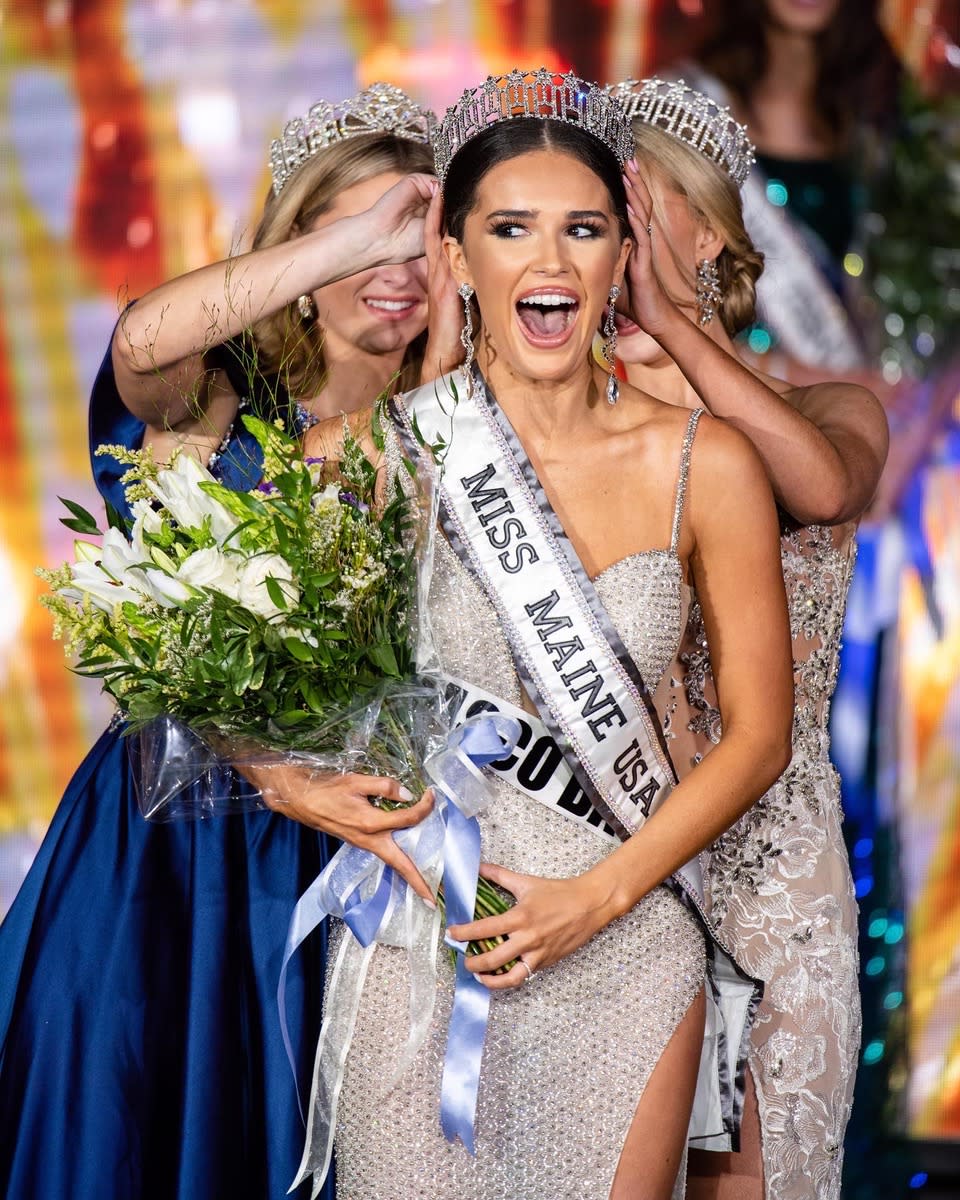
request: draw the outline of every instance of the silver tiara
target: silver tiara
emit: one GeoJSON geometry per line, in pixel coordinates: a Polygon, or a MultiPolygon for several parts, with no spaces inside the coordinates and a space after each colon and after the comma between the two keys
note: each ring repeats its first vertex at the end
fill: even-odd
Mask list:
{"type": "Polygon", "coordinates": [[[305,117],[292,119],[284,128],[282,135],[271,142],[270,161],[274,195],[278,195],[288,180],[305,161],[321,150],[339,141],[366,134],[389,134],[429,145],[436,118],[432,112],[417,105],[408,95],[395,85],[377,82],[354,96],[337,104],[320,101],[311,107],[305,117]]]}
{"type": "Polygon", "coordinates": [[[722,167],[739,188],[744,183],[755,160],[755,148],[747,136],[747,128],[734,120],[726,106],[720,106],[710,97],[685,85],[683,80],[669,81],[654,77],[641,81],[630,79],[608,86],[607,91],[619,101],[629,119],[640,121],[662,130],[689,145],[710,160],[722,167]]]}
{"type": "Polygon", "coordinates": [[[449,108],[436,129],[433,139],[436,173],[442,184],[455,154],[468,142],[490,126],[505,120],[521,118],[551,119],[580,126],[608,147],[623,166],[633,152],[633,143],[629,125],[620,106],[601,88],[570,73],[555,75],[544,67],[534,72],[515,70],[506,75],[489,78],[479,87],[465,90],[456,104],[449,108]]]}

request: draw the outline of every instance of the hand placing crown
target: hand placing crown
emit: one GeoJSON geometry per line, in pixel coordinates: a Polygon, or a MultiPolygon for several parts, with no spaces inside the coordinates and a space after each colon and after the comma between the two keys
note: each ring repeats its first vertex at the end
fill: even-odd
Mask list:
{"type": "Polygon", "coordinates": [[[606,92],[621,104],[629,121],[637,120],[660,129],[687,144],[721,167],[739,188],[744,183],[755,160],[755,148],[749,139],[746,126],[735,121],[727,107],[718,105],[712,98],[685,85],[683,80],[664,80],[654,77],[643,80],[629,79],[607,86],[606,92]]]}
{"type": "Polygon", "coordinates": [[[609,147],[623,167],[633,152],[633,142],[629,125],[619,104],[598,85],[583,80],[571,72],[556,75],[543,67],[536,71],[515,70],[504,76],[490,77],[480,86],[465,90],[459,100],[447,110],[435,131],[433,139],[437,175],[442,185],[452,160],[460,148],[490,126],[502,121],[521,118],[548,119],[578,125],[609,147]]]}
{"type": "Polygon", "coordinates": [[[334,143],[360,135],[385,134],[429,144],[437,120],[433,112],[420,106],[397,86],[378,81],[352,97],[337,104],[321,101],[313,105],[304,117],[294,119],[287,123],[280,138],[271,142],[270,159],[274,195],[278,195],[288,180],[307,159],[334,143]]]}

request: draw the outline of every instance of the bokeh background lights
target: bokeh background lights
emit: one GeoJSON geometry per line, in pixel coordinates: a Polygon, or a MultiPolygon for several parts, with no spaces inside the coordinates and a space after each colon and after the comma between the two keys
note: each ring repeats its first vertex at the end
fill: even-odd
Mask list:
{"type": "MultiPolygon", "coordinates": [[[[164,280],[243,247],[269,185],[266,149],[285,121],[321,97],[338,100],[379,79],[395,82],[442,113],[467,84],[517,66],[575,67],[585,77],[609,80],[642,75],[681,56],[700,26],[701,0],[173,0],[5,0],[0,18],[0,915],[10,906],[67,780],[112,714],[97,689],[69,673],[38,598],[42,587],[33,570],[68,558],[73,536],[59,524],[61,495],[101,511],[89,474],[85,400],[122,303],[164,280]]],[[[925,573],[908,566],[890,583],[890,603],[900,608],[894,681],[871,735],[882,742],[876,822],[855,820],[850,849],[863,919],[863,981],[882,981],[878,1003],[890,1022],[867,1032],[861,1072],[881,1066],[897,1112],[892,1124],[920,1138],[960,1140],[960,473],[956,457],[928,470],[920,514],[931,562],[925,573]],[[877,861],[877,828],[894,828],[896,853],[877,861]]],[[[958,87],[957,10],[952,0],[885,0],[884,24],[907,65],[935,89],[958,87]]],[[[766,332],[756,328],[750,346],[763,354],[766,332]]],[[[843,267],[854,277],[862,267],[851,254],[843,267]]],[[[927,1176],[917,1171],[909,1187],[922,1188],[927,1176]]]]}

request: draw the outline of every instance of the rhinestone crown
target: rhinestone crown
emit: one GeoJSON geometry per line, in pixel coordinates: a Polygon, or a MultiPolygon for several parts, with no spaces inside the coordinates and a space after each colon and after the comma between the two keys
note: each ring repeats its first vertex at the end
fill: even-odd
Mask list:
{"type": "Polygon", "coordinates": [[[334,143],[360,135],[384,133],[428,144],[437,119],[431,111],[420,107],[404,92],[394,85],[378,82],[352,97],[337,104],[320,101],[311,107],[305,117],[293,119],[284,126],[282,136],[271,141],[270,160],[274,195],[278,195],[288,180],[307,159],[334,143]]]}
{"type": "Polygon", "coordinates": [[[488,78],[481,86],[464,91],[459,101],[448,109],[434,132],[433,141],[437,175],[443,184],[452,159],[462,147],[488,127],[505,120],[521,118],[551,119],[579,126],[605,144],[616,156],[622,167],[634,151],[629,122],[625,120],[621,106],[595,84],[587,82],[570,72],[556,75],[544,68],[534,72],[515,70],[506,75],[488,78]]]}
{"type": "Polygon", "coordinates": [[[739,188],[744,183],[755,160],[755,148],[747,136],[747,128],[734,120],[726,106],[720,106],[710,97],[685,85],[683,80],[669,81],[654,77],[641,81],[630,79],[609,86],[606,91],[622,105],[628,119],[640,121],[662,130],[695,149],[711,161],[721,166],[739,188]]]}

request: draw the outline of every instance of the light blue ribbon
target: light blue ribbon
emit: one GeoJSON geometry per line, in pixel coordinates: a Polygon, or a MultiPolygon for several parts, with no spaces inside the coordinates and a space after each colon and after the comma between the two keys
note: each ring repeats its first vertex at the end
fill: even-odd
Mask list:
{"type": "MultiPolygon", "coordinates": [[[[391,834],[429,881],[436,881],[442,863],[447,923],[464,924],[473,921],[480,857],[480,830],[476,815],[488,806],[492,794],[480,768],[505,756],[514,748],[521,732],[519,723],[496,713],[472,718],[450,733],[445,749],[423,764],[438,794],[434,811],[418,825],[391,834]]],[[[345,844],[298,901],[291,918],[280,973],[277,995],[283,1041],[295,1078],[296,1064],[285,1013],[286,974],[289,962],[300,946],[328,915],[340,917],[365,949],[377,941],[410,946],[400,920],[408,906],[407,883],[373,853],[345,844]]],[[[456,987],[447,1043],[441,1093],[441,1127],[449,1141],[459,1137],[470,1153],[475,1153],[473,1135],[480,1067],[490,1001],[489,991],[465,967],[466,945],[447,940],[457,952],[456,987]]],[[[318,1122],[308,1122],[307,1145],[295,1185],[309,1174],[322,1177],[328,1164],[341,1071],[335,1067],[329,1105],[318,1122]]],[[[334,1054],[347,1054],[349,1039],[334,1054]]]]}
{"type": "MultiPolygon", "coordinates": [[[[348,875],[354,885],[345,899],[341,900],[332,887],[333,861],[313,882],[299,899],[291,917],[278,983],[277,998],[283,1042],[296,1082],[297,1070],[286,1014],[286,976],[290,960],[309,935],[330,915],[340,917],[364,948],[373,942],[393,907],[390,901],[399,899],[405,886],[392,869],[370,853],[354,847],[343,847],[337,854],[343,856],[340,865],[342,871],[344,858],[356,859],[355,867],[348,875]],[[372,895],[365,899],[361,895],[362,885],[370,875],[371,866],[380,876],[372,895]]],[[[298,1082],[296,1087],[299,1113],[304,1117],[298,1082]]]]}
{"type": "MultiPolygon", "coordinates": [[[[480,860],[480,829],[476,813],[486,806],[488,794],[479,768],[502,758],[513,749],[520,735],[519,722],[493,715],[478,718],[453,731],[447,750],[429,764],[429,772],[445,802],[446,829],[443,882],[447,924],[451,926],[471,923],[474,919],[480,860]]],[[[446,943],[456,951],[456,983],[442,1076],[440,1122],[445,1138],[451,1142],[459,1138],[470,1154],[475,1154],[474,1132],[481,1063],[490,1006],[490,990],[465,966],[466,944],[447,936],[446,943]]]]}

